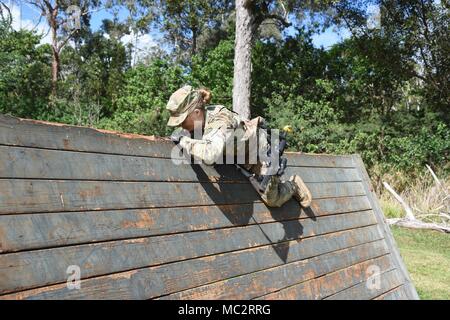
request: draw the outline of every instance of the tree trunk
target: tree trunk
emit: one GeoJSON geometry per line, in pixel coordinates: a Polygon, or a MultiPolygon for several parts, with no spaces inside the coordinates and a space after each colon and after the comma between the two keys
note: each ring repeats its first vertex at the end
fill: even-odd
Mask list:
{"type": "Polygon", "coordinates": [[[191,52],[191,56],[194,56],[196,54],[197,50],[197,28],[195,27],[193,28],[192,29],[192,43],[191,52]]]}
{"type": "Polygon", "coordinates": [[[233,110],[248,120],[251,114],[250,109],[251,85],[251,54],[253,35],[254,12],[252,11],[251,0],[236,0],[236,30],[235,49],[234,66],[233,89],[233,110]]]}
{"type": "Polygon", "coordinates": [[[52,99],[56,98],[57,92],[57,85],[59,70],[59,56],[58,52],[54,49],[52,47],[52,69],[51,67],[52,72],[51,87],[52,88],[51,93],[51,97],[52,99]]]}
{"type": "Polygon", "coordinates": [[[49,16],[49,24],[51,29],[52,39],[52,77],[51,86],[52,84],[51,98],[52,102],[56,97],[57,93],[57,84],[59,72],[59,52],[57,34],[57,21],[58,7],[56,6],[52,10],[49,16]]]}

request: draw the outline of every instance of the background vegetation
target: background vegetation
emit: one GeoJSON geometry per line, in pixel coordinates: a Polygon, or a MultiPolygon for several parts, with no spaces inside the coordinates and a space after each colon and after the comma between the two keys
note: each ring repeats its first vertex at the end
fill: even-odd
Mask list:
{"type": "MultiPolygon", "coordinates": [[[[448,190],[450,170],[449,158],[450,146],[450,61],[449,0],[434,0],[270,1],[256,0],[268,13],[278,11],[277,3],[290,13],[286,20],[268,19],[258,28],[253,53],[252,88],[251,107],[253,116],[262,115],[276,129],[288,124],[296,130],[289,138],[289,150],[314,153],[361,154],[378,192],[383,192],[382,181],[388,181],[416,210],[427,213],[441,208],[435,186],[424,164],[430,164],[448,190]],[[313,45],[313,36],[329,27],[344,28],[352,34],[349,38],[328,48],[318,48],[313,45]],[[368,26],[368,6],[380,8],[375,27],[368,26]]],[[[14,29],[7,2],[0,0],[0,113],[23,117],[150,135],[168,136],[166,103],[172,92],[186,83],[211,88],[214,103],[231,107],[234,45],[234,1],[218,0],[191,0],[169,1],[150,0],[64,1],[24,1],[36,6],[48,20],[55,34],[51,44],[41,44],[41,35],[34,31],[14,29]],[[143,53],[137,47],[122,41],[124,37],[147,33],[153,30],[162,35],[159,48],[143,53]],[[63,28],[67,4],[78,4],[83,10],[81,29],[71,34],[63,28]],[[101,29],[90,29],[90,10],[102,6],[115,14],[113,19],[104,20],[101,29]],[[116,13],[126,9],[130,13],[129,19],[119,20],[116,13]],[[44,3],[59,4],[48,8],[44,3]]],[[[450,243],[448,236],[431,231],[410,231],[394,227],[393,232],[421,298],[449,299],[450,243]]],[[[402,209],[388,193],[380,194],[385,214],[389,217],[404,216],[402,209]]]]}
{"type": "MultiPolygon", "coordinates": [[[[400,193],[425,170],[424,164],[430,164],[442,179],[450,171],[448,159],[450,147],[449,108],[450,52],[448,1],[415,0],[411,1],[387,0],[382,1],[312,1],[308,7],[291,0],[290,30],[270,20],[259,29],[253,53],[252,92],[252,116],[262,115],[276,128],[290,123],[296,131],[289,138],[290,150],[317,153],[360,153],[378,189],[382,177],[387,175],[400,193]],[[343,27],[351,31],[351,37],[326,49],[313,47],[312,38],[314,34],[330,26],[343,27]],[[366,8],[373,4],[380,8],[380,26],[368,28],[366,8]]],[[[233,1],[187,1],[138,1],[129,9],[134,18],[120,23],[118,19],[104,20],[100,30],[93,31],[89,26],[89,15],[83,16],[82,29],[72,35],[65,46],[60,45],[57,92],[52,94],[52,45],[40,44],[40,37],[36,32],[13,29],[3,2],[0,26],[0,113],[24,117],[151,135],[167,135],[165,105],[171,93],[185,83],[207,86],[213,93],[213,102],[231,107],[234,45],[233,1]],[[131,32],[147,32],[152,29],[159,30],[167,50],[154,50],[136,60],[133,45],[124,45],[120,39],[131,32]]],[[[108,1],[108,8],[113,11],[129,2],[108,1]]],[[[57,29],[59,40],[68,35],[63,29],[57,29]]],[[[87,6],[100,5],[101,0],[87,6]]]]}

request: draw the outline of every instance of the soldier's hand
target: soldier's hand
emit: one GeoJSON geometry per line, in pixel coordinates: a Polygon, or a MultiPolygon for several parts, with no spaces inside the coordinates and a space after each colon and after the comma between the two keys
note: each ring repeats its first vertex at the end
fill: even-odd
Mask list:
{"type": "Polygon", "coordinates": [[[189,133],[185,130],[177,130],[173,132],[170,137],[171,141],[172,141],[176,144],[179,144],[183,136],[184,137],[188,137],[189,135],[189,133]]]}

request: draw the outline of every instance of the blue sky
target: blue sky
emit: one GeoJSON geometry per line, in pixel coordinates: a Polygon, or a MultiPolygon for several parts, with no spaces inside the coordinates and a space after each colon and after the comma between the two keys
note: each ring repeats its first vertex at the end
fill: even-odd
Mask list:
{"type": "MultiPolygon", "coordinates": [[[[43,42],[49,42],[50,38],[48,32],[48,27],[43,17],[41,21],[38,25],[40,14],[33,6],[23,2],[21,6],[15,5],[13,6],[14,26],[17,30],[19,27],[30,29],[34,28],[46,36],[43,40],[43,42]]],[[[349,31],[344,29],[337,31],[332,28],[328,28],[324,33],[314,35],[312,39],[315,46],[327,48],[341,41],[349,36],[349,31]]],[[[155,31],[145,35],[140,35],[138,39],[138,46],[140,50],[144,50],[149,47],[156,45],[156,41],[161,35],[159,32],[155,31]]],[[[113,14],[105,9],[101,9],[92,13],[91,26],[92,30],[98,30],[100,27],[103,19],[113,18],[113,14]]],[[[126,9],[121,9],[118,13],[119,20],[122,20],[126,18],[128,14],[126,9]]],[[[133,36],[123,37],[122,41],[125,43],[132,41],[133,36]]]]}

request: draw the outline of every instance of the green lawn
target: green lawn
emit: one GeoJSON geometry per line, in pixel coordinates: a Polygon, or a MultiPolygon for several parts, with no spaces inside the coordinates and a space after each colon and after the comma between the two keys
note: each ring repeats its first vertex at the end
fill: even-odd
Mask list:
{"type": "Polygon", "coordinates": [[[392,226],[391,228],[403,259],[421,299],[445,299],[450,300],[450,235],[434,231],[424,230],[413,230],[392,226]]]}

